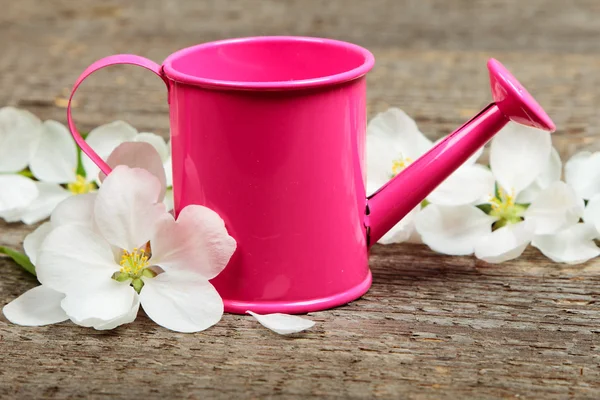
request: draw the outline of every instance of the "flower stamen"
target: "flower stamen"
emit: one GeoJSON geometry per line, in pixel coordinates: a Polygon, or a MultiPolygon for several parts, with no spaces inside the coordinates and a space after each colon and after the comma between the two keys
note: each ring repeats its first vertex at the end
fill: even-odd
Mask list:
{"type": "Polygon", "coordinates": [[[149,264],[149,258],[146,253],[146,249],[142,249],[134,248],[132,252],[128,252],[127,250],[123,250],[120,263],[121,267],[120,272],[128,275],[132,278],[138,278],[142,275],[143,271],[149,264]]]}
{"type": "Polygon", "coordinates": [[[83,194],[91,192],[95,189],[95,184],[91,182],[86,181],[85,177],[81,175],[77,174],[75,181],[67,184],[67,189],[75,194],[83,194]]]}
{"type": "Polygon", "coordinates": [[[410,157],[403,157],[401,154],[399,158],[392,161],[392,177],[394,177],[404,170],[404,169],[410,165],[413,161],[410,157]]]}

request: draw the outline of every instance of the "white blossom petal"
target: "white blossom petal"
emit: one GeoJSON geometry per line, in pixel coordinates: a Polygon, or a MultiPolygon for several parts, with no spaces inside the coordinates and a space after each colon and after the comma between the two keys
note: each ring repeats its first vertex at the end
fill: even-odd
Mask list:
{"type": "Polygon", "coordinates": [[[476,244],[474,253],[476,257],[489,263],[501,263],[505,261],[514,259],[520,256],[531,241],[534,235],[533,224],[526,221],[506,225],[481,238],[476,244]]]}
{"type": "Polygon", "coordinates": [[[294,315],[276,313],[272,314],[261,315],[248,310],[246,312],[254,317],[260,324],[274,332],[282,335],[286,335],[300,332],[311,328],[315,325],[314,321],[294,315]]]}
{"type": "Polygon", "coordinates": [[[38,195],[38,189],[34,181],[21,175],[13,174],[8,174],[4,175],[0,175],[0,217],[4,217],[4,213],[21,209],[33,202],[38,195]]]}
{"type": "Polygon", "coordinates": [[[548,234],[555,233],[572,225],[578,222],[583,215],[584,211],[584,202],[575,192],[572,187],[561,181],[557,181],[539,193],[539,195],[530,205],[523,215],[525,219],[533,222],[535,226],[535,234],[548,234]]]}
{"type": "Polygon", "coordinates": [[[560,180],[562,171],[562,163],[558,151],[552,146],[550,158],[546,166],[531,184],[517,195],[516,202],[522,204],[531,203],[538,195],[541,191],[549,186],[553,183],[560,180]]]}
{"type": "Polygon", "coordinates": [[[27,235],[24,240],[23,245],[25,253],[28,257],[34,266],[37,264],[37,256],[43,242],[47,236],[53,228],[52,224],[50,222],[46,222],[42,224],[32,232],[27,235]]]}
{"type": "Polygon", "coordinates": [[[400,151],[402,156],[410,158],[414,161],[430,149],[433,143],[420,132],[414,120],[408,116],[405,112],[397,108],[391,108],[386,111],[376,115],[368,124],[367,131],[369,135],[374,135],[380,137],[384,143],[400,151]]]}
{"type": "Polygon", "coordinates": [[[596,229],[590,224],[579,223],[555,234],[543,235],[536,235],[532,241],[532,245],[540,250],[547,257],[556,262],[571,264],[579,264],[587,261],[600,255],[600,249],[595,245],[594,240],[597,234],[596,229]]]}
{"type": "Polygon", "coordinates": [[[18,172],[24,169],[30,161],[32,153],[38,145],[41,121],[28,111],[18,109],[11,107],[4,107],[0,109],[0,173],[11,173],[18,172]]]}
{"type": "Polygon", "coordinates": [[[156,221],[167,213],[164,205],[159,198],[161,188],[159,180],[149,172],[143,169],[129,167],[121,165],[116,167],[105,180],[97,194],[94,211],[96,225],[104,238],[113,245],[129,251],[142,247],[150,240],[156,221]]]}
{"type": "Polygon", "coordinates": [[[56,227],[51,231],[43,242],[37,257],[36,271],[38,280],[48,287],[63,293],[84,288],[88,289],[99,283],[111,278],[114,272],[118,271],[120,266],[116,263],[110,244],[99,235],[84,227],[69,224],[56,227]]]}
{"type": "Polygon", "coordinates": [[[596,195],[600,194],[600,152],[590,153],[592,152],[579,152],[569,159],[565,165],[565,179],[567,183],[573,187],[579,196],[587,200],[590,199],[596,195]]]}
{"type": "MultiPolygon", "coordinates": [[[[106,160],[112,151],[120,144],[124,142],[133,141],[137,134],[137,130],[125,122],[121,121],[114,121],[114,122],[100,126],[89,132],[86,141],[90,146],[102,159],[106,160]]],[[[86,155],[82,155],[82,163],[85,170],[87,179],[94,182],[99,182],[98,174],[100,170],[86,155]]]]}
{"type": "Polygon", "coordinates": [[[466,165],[460,168],[453,173],[432,192],[428,195],[427,200],[433,204],[452,206],[475,204],[480,204],[493,195],[495,187],[495,180],[493,175],[489,169],[484,166],[478,165],[466,165]]]}
{"type": "Polygon", "coordinates": [[[51,216],[51,222],[55,228],[62,225],[71,224],[77,225],[88,228],[90,230],[95,230],[94,218],[93,214],[97,193],[88,193],[69,197],[56,206],[51,216]]]}
{"type": "MultiPolygon", "coordinates": [[[[163,162],[153,146],[145,142],[126,142],[118,145],[108,158],[106,163],[113,169],[119,165],[125,165],[131,168],[139,168],[144,169],[150,172],[160,181],[161,191],[159,195],[159,199],[163,200],[166,189],[166,177],[163,162]]],[[[106,177],[104,173],[100,172],[100,180],[104,181],[106,177]]]]}
{"type": "Polygon", "coordinates": [[[100,330],[112,329],[120,325],[131,322],[136,318],[139,305],[138,296],[134,289],[130,286],[129,282],[119,282],[113,279],[109,278],[96,283],[92,289],[84,288],[68,292],[62,301],[61,306],[72,321],[80,326],[91,327],[100,330]]]}
{"type": "Polygon", "coordinates": [[[223,315],[224,307],[221,297],[211,283],[201,275],[188,271],[171,270],[160,274],[153,278],[143,278],[144,284],[140,294],[140,301],[145,312],[154,322],[170,330],[187,333],[203,331],[220,321],[223,315]]]}
{"type": "Polygon", "coordinates": [[[40,285],[26,292],[19,297],[3,307],[3,312],[6,318],[11,322],[18,325],[27,326],[41,326],[58,323],[68,320],[68,317],[61,307],[61,301],[65,295],[42,285],[40,285]]]}
{"type": "Polygon", "coordinates": [[[165,162],[169,156],[169,148],[164,138],[160,136],[153,133],[141,132],[136,135],[134,139],[135,142],[144,142],[152,145],[160,156],[161,162],[165,162]]]}
{"type": "Polygon", "coordinates": [[[35,200],[21,210],[19,219],[26,224],[34,224],[46,219],[50,216],[55,208],[63,201],[68,198],[73,196],[71,192],[65,189],[58,184],[38,181],[36,184],[39,194],[35,200]]]}
{"type": "Polygon", "coordinates": [[[489,216],[476,207],[467,205],[459,206],[442,206],[430,204],[419,213],[416,219],[416,228],[425,244],[435,251],[451,255],[467,255],[473,253],[476,243],[483,237],[491,232],[491,227],[496,218],[489,216]]]}
{"type": "Polygon", "coordinates": [[[517,194],[531,184],[540,174],[546,166],[551,153],[551,138],[548,132],[510,122],[492,139],[490,153],[490,167],[499,185],[509,193],[513,192],[517,194]]]}
{"type": "Polygon", "coordinates": [[[393,173],[392,169],[394,161],[402,158],[405,162],[409,163],[415,160],[431,148],[432,142],[423,135],[418,129],[415,122],[402,110],[395,108],[391,108],[386,111],[375,116],[369,123],[367,129],[366,149],[367,171],[367,181],[369,185],[368,195],[370,195],[392,177],[393,173]]]}
{"type": "Polygon", "coordinates": [[[76,145],[68,129],[63,125],[56,121],[48,120],[43,123],[40,130],[40,134],[39,143],[30,163],[30,169],[32,173],[38,180],[46,182],[63,184],[76,181],[76,172],[78,164],[78,157],[76,145]]]}
{"type": "Polygon", "coordinates": [[[172,187],[173,183],[172,162],[171,148],[171,144],[170,141],[168,145],[169,147],[169,154],[166,160],[164,161],[163,166],[165,171],[166,179],[166,184],[167,188],[172,187]]]}
{"type": "Polygon", "coordinates": [[[584,210],[583,219],[586,223],[594,226],[598,232],[596,238],[600,238],[600,195],[596,195],[589,200],[584,210]]]}
{"type": "Polygon", "coordinates": [[[378,243],[383,244],[401,243],[415,239],[416,230],[415,227],[415,221],[417,214],[421,211],[421,206],[419,205],[412,210],[399,222],[395,225],[379,239],[378,243]]]}
{"type": "Polygon", "coordinates": [[[166,214],[156,223],[151,240],[152,248],[152,262],[162,267],[165,271],[178,270],[187,270],[198,274],[207,279],[211,279],[218,275],[225,267],[236,249],[236,242],[227,232],[224,222],[217,213],[205,207],[198,205],[189,205],[180,212],[176,222],[170,214],[166,214]]]}

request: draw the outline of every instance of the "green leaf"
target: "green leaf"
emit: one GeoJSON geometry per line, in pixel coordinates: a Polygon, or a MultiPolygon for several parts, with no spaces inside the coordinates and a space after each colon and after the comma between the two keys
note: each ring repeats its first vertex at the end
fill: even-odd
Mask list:
{"type": "Polygon", "coordinates": [[[9,247],[0,246],[0,254],[6,254],[14,261],[24,269],[28,272],[36,276],[35,267],[26,255],[13,249],[7,248],[9,247]]]}

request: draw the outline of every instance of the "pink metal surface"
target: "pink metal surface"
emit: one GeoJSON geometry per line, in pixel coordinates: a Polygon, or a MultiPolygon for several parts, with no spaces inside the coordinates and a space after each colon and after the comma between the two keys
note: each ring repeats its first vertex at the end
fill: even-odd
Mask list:
{"type": "MultiPolygon", "coordinates": [[[[365,191],[366,74],[375,62],[370,52],[358,46],[334,40],[298,37],[259,37],[213,42],[181,50],[168,57],[161,67],[149,60],[134,55],[120,55],[105,58],[94,63],[76,81],[71,98],[81,82],[96,69],[115,64],[135,64],[151,70],[167,83],[169,93],[175,208],[176,214],[189,204],[203,204],[219,213],[239,246],[226,269],[212,281],[224,300],[226,312],[242,313],[249,310],[261,313],[302,313],[330,308],[358,298],[370,288],[371,274],[368,268],[368,229],[372,244],[399,220],[508,121],[501,108],[511,111],[510,117],[518,114],[510,102],[514,92],[505,91],[503,107],[491,105],[395,178],[368,200],[369,214],[365,216],[367,201],[365,191]]],[[[67,113],[71,132],[85,153],[107,174],[111,170],[81,138],[74,125],[69,104],[67,113]]],[[[539,108],[529,122],[551,121],[542,119],[539,108]]],[[[529,99],[520,104],[531,105],[529,99]]]]}

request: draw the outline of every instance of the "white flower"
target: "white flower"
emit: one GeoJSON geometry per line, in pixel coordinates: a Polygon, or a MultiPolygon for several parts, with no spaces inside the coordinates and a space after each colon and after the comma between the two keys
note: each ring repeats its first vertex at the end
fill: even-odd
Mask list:
{"type": "MultiPolygon", "coordinates": [[[[96,184],[99,183],[98,168],[87,156],[82,155],[82,163],[85,175],[77,174],[78,160],[78,152],[75,144],[67,128],[59,122],[50,120],[44,122],[41,126],[38,141],[31,158],[30,169],[33,175],[39,181],[34,183],[39,194],[32,203],[5,216],[8,223],[20,220],[28,224],[36,223],[47,218],[58,204],[69,196],[86,193],[96,190],[96,184]]],[[[92,130],[86,139],[87,143],[105,160],[122,142],[146,142],[153,146],[164,163],[168,157],[168,149],[164,140],[159,136],[149,133],[139,133],[132,127],[123,121],[115,121],[92,130]]],[[[112,161],[114,165],[126,163],[131,154],[127,154],[128,157],[116,155],[112,161]]]]}
{"type": "Polygon", "coordinates": [[[474,252],[477,257],[491,263],[498,263],[518,257],[533,239],[535,235],[546,235],[559,232],[577,223],[583,214],[583,202],[570,186],[560,181],[560,159],[552,148],[550,136],[546,132],[510,123],[492,141],[490,152],[491,171],[497,183],[497,193],[488,200],[491,210],[488,216],[475,206],[451,207],[444,208],[434,207],[428,214],[428,218],[417,219],[416,227],[423,239],[432,249],[449,254],[470,254],[474,252]],[[528,200],[532,204],[519,203],[520,199],[528,200]],[[492,232],[493,222],[496,229],[492,232]]]}
{"type": "MultiPolygon", "coordinates": [[[[392,108],[377,115],[369,122],[367,138],[367,193],[372,194],[389,180],[402,171],[415,160],[428,151],[434,145],[419,130],[415,122],[401,110],[396,108],[392,108]]],[[[493,190],[494,179],[488,169],[474,163],[481,154],[482,150],[472,156],[456,171],[451,175],[428,196],[427,202],[444,206],[474,204],[493,190]]],[[[398,243],[404,241],[418,241],[419,237],[415,230],[415,221],[421,209],[420,205],[414,209],[380,239],[378,243],[398,243]]]]}
{"type": "Polygon", "coordinates": [[[41,121],[31,113],[11,107],[0,108],[0,217],[9,219],[22,208],[30,204],[38,195],[38,189],[33,181],[18,173],[25,169],[30,162],[32,153],[38,140],[41,121]]]}
{"type": "Polygon", "coordinates": [[[37,231],[38,237],[30,237],[25,247],[35,264],[38,278],[42,285],[29,291],[3,308],[4,314],[11,322],[26,325],[42,325],[68,319],[80,325],[103,329],[109,329],[135,320],[140,303],[148,316],[160,325],[172,330],[183,332],[194,332],[206,329],[220,320],[223,312],[223,301],[209,281],[223,270],[235,249],[235,241],[228,235],[222,220],[216,213],[202,206],[189,206],[183,209],[176,220],[166,210],[160,196],[164,188],[155,176],[143,169],[117,166],[105,180],[97,193],[73,197],[62,203],[54,212],[46,232],[37,231]],[[42,242],[38,252],[32,258],[32,249],[42,242]],[[44,306],[44,313],[35,311],[44,306]]]}
{"type": "Polygon", "coordinates": [[[575,190],[579,196],[586,200],[589,200],[600,193],[600,152],[593,153],[585,151],[576,154],[569,159],[565,166],[565,179],[575,190]]]}

